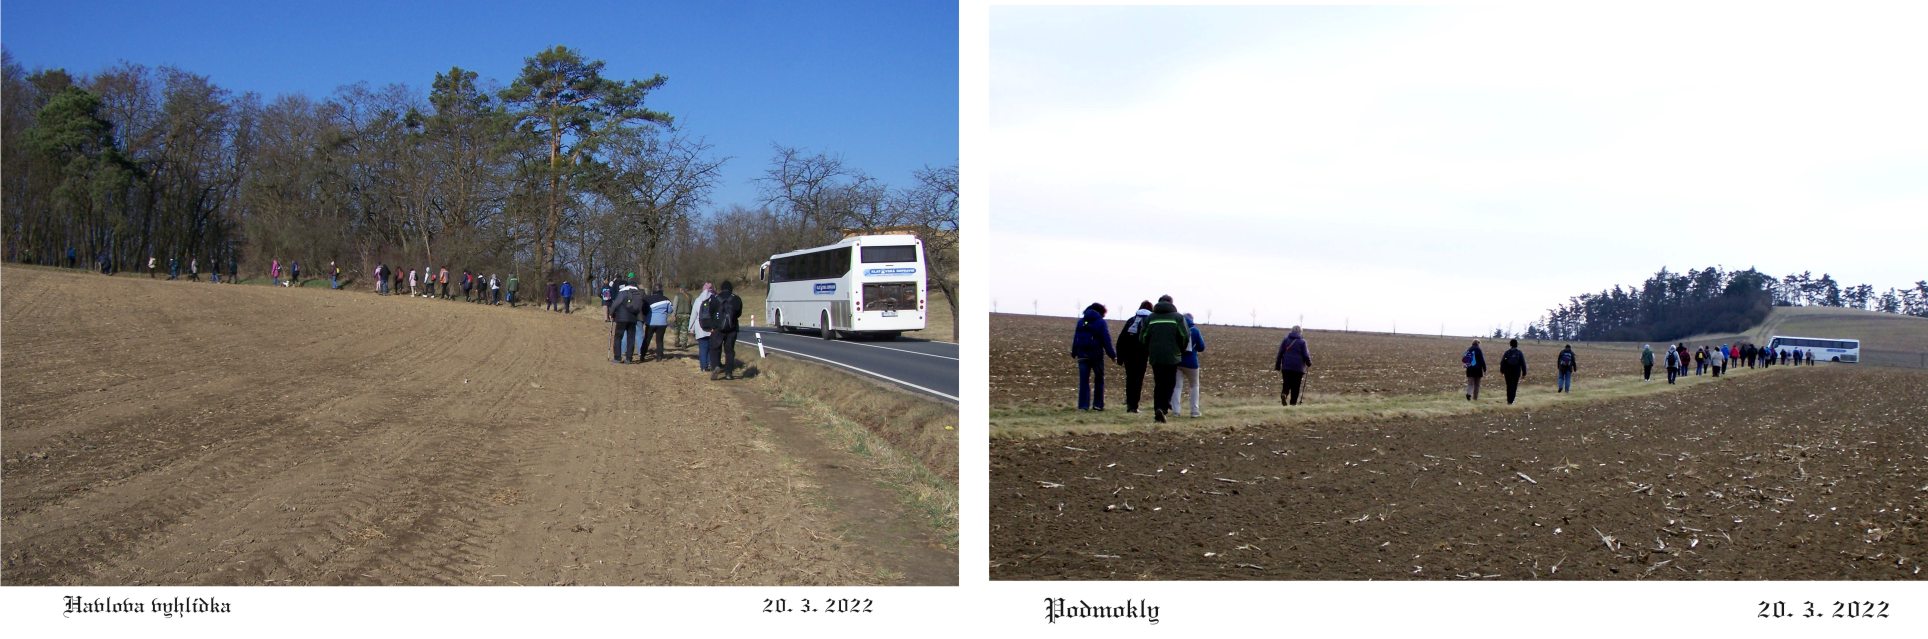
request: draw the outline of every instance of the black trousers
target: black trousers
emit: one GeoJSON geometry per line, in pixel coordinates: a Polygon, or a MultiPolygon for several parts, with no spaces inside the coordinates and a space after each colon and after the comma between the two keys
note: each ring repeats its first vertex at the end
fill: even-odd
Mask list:
{"type": "Polygon", "coordinates": [[[1652,364],[1643,364],[1643,380],[1647,379],[1651,379],[1651,377],[1653,366],[1652,364]]]}
{"type": "Polygon", "coordinates": [[[1673,366],[1669,366],[1667,370],[1667,380],[1670,385],[1676,383],[1677,373],[1677,368],[1673,366]]]}
{"type": "Polygon", "coordinates": [[[639,356],[645,359],[648,358],[650,346],[654,342],[656,358],[660,360],[664,357],[664,338],[666,326],[644,326],[643,334],[639,356]]]}
{"type": "Polygon", "coordinates": [[[1140,404],[1143,382],[1148,362],[1143,360],[1134,362],[1127,360],[1122,363],[1125,373],[1125,402],[1127,411],[1137,411],[1140,404]]]}
{"type": "Polygon", "coordinates": [[[720,348],[720,356],[716,359],[721,363],[725,375],[733,375],[734,370],[738,363],[735,351],[739,331],[730,331],[724,332],[720,331],[713,334],[715,344],[720,348]]]}
{"type": "Polygon", "coordinates": [[[626,361],[633,358],[629,350],[635,346],[636,321],[616,321],[612,335],[612,359],[619,361],[626,361]]]}
{"type": "Polygon", "coordinates": [[[1172,405],[1173,393],[1176,387],[1177,363],[1169,365],[1157,364],[1151,364],[1154,380],[1153,400],[1156,414],[1161,415],[1175,410],[1172,405]]]}
{"type": "Polygon", "coordinates": [[[1293,371],[1287,370],[1282,372],[1282,383],[1281,400],[1288,400],[1288,405],[1298,405],[1300,400],[1302,386],[1305,372],[1301,371],[1293,371]]]}
{"type": "Polygon", "coordinates": [[[1518,375],[1503,375],[1506,388],[1507,403],[1510,404],[1514,403],[1520,378],[1518,375]]]}

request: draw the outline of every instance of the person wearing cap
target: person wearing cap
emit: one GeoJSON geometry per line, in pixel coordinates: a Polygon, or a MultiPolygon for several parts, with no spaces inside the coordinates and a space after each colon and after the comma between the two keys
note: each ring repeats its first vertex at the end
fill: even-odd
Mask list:
{"type": "Polygon", "coordinates": [[[1190,313],[1185,313],[1184,317],[1188,336],[1188,340],[1177,370],[1178,378],[1173,390],[1172,405],[1175,412],[1181,404],[1181,392],[1188,392],[1190,397],[1189,415],[1194,418],[1200,417],[1200,363],[1197,354],[1205,350],[1205,343],[1190,313]]]}
{"type": "Polygon", "coordinates": [[[620,283],[612,305],[613,324],[612,353],[612,363],[618,364],[635,363],[633,346],[636,342],[635,333],[639,312],[643,307],[640,297],[644,294],[638,289],[625,280],[620,283]]]}
{"type": "Polygon", "coordinates": [[[1643,382],[1651,382],[1651,374],[1654,364],[1655,357],[1650,344],[1643,344],[1642,349],[1641,359],[1643,370],[1643,382]]]}
{"type": "Polygon", "coordinates": [[[724,379],[734,379],[734,370],[738,363],[735,353],[735,349],[742,307],[741,299],[734,294],[732,281],[723,281],[720,286],[718,302],[721,306],[714,333],[715,346],[720,350],[722,364],[720,368],[724,379]]]}

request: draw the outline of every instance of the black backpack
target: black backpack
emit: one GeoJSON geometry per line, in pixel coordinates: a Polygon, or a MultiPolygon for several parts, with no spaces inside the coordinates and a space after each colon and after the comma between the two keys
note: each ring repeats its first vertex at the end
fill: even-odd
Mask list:
{"type": "Polygon", "coordinates": [[[719,331],[728,332],[735,332],[738,328],[736,315],[740,313],[740,298],[731,294],[716,304],[716,315],[713,321],[719,331]]]}
{"type": "Polygon", "coordinates": [[[718,299],[717,295],[711,295],[704,300],[699,309],[698,322],[701,329],[705,331],[716,331],[718,324],[717,317],[720,304],[717,303],[718,299]]]}
{"type": "Polygon", "coordinates": [[[639,292],[633,292],[623,297],[625,310],[632,314],[640,315],[642,308],[639,292]]]}
{"type": "Polygon", "coordinates": [[[1559,356],[1558,362],[1560,366],[1570,369],[1574,366],[1574,354],[1570,351],[1563,351],[1559,356]]]}

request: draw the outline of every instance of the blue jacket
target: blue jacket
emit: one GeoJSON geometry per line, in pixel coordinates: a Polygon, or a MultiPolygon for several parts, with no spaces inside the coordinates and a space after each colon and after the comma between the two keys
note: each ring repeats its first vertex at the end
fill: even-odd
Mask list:
{"type": "Polygon", "coordinates": [[[1300,332],[1291,330],[1281,344],[1275,362],[1274,370],[1298,372],[1305,372],[1310,363],[1309,349],[1300,332]]]}
{"type": "Polygon", "coordinates": [[[1179,366],[1183,368],[1194,369],[1200,368],[1197,354],[1205,351],[1206,347],[1201,333],[1188,315],[1185,320],[1190,334],[1191,344],[1184,352],[1179,366]]]}
{"type": "Polygon", "coordinates": [[[1071,356],[1081,359],[1092,359],[1102,357],[1116,358],[1116,354],[1106,322],[1096,308],[1087,307],[1075,330],[1071,350],[1071,356]]]}
{"type": "Polygon", "coordinates": [[[560,287],[560,294],[563,299],[568,299],[573,297],[573,288],[571,283],[565,280],[560,287]]]}

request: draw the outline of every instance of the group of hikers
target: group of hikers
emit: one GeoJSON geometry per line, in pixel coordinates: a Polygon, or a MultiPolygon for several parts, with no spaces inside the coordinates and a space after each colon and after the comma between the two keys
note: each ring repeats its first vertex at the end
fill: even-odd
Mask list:
{"type": "Polygon", "coordinates": [[[698,349],[699,370],[711,374],[712,379],[734,379],[737,365],[736,348],[742,312],[742,299],[735,295],[732,281],[723,281],[717,291],[706,281],[688,306],[683,305],[681,291],[673,301],[660,284],[648,292],[638,287],[634,272],[606,280],[601,290],[606,322],[612,323],[612,364],[638,364],[648,361],[651,343],[655,345],[655,356],[658,361],[665,359],[666,333],[671,324],[682,324],[676,334],[681,348],[684,337],[693,337],[698,349]]]}
{"type": "MultiPolygon", "coordinates": [[[[1205,338],[1189,313],[1180,313],[1168,294],[1155,303],[1146,300],[1124,323],[1114,341],[1106,317],[1109,311],[1101,302],[1086,306],[1074,329],[1070,354],[1078,363],[1078,411],[1105,411],[1105,359],[1124,367],[1126,413],[1139,413],[1144,374],[1149,367],[1153,376],[1154,422],[1164,423],[1184,405],[1180,400],[1189,392],[1189,415],[1200,417],[1200,354],[1206,350],[1205,338]]],[[[1650,381],[1657,360],[1665,364],[1670,384],[1690,373],[1723,376],[1730,366],[1765,367],[1777,364],[1814,365],[1813,350],[1761,347],[1746,342],[1705,346],[1691,352],[1684,343],[1665,347],[1664,356],[1657,356],[1650,345],[1642,345],[1642,380],[1650,381]]],[[[1271,368],[1281,374],[1280,404],[1293,407],[1301,402],[1305,377],[1312,364],[1309,346],[1300,326],[1289,329],[1279,345],[1271,368]]],[[[1527,375],[1527,361],[1516,339],[1511,340],[1498,365],[1505,384],[1508,405],[1517,400],[1519,381],[1527,375]]],[[[1468,401],[1476,401],[1489,363],[1477,338],[1462,356],[1466,379],[1464,394],[1468,401]]],[[[1578,356],[1568,344],[1555,355],[1556,393],[1571,393],[1574,374],[1578,371],[1578,356]]]]}
{"type": "MultiPolygon", "coordinates": [[[[1649,344],[1643,344],[1640,356],[1643,382],[1651,382],[1656,359],[1665,363],[1668,384],[1675,384],[1679,378],[1687,376],[1691,365],[1694,375],[1710,374],[1715,377],[1725,376],[1730,366],[1763,367],[1787,363],[1814,365],[1813,350],[1762,347],[1744,343],[1709,345],[1691,351],[1684,343],[1663,346],[1664,356],[1657,356],[1649,344]]],[[[1512,339],[1502,357],[1500,371],[1506,386],[1507,404],[1513,404],[1516,398],[1518,383],[1527,373],[1527,361],[1519,349],[1517,339],[1512,339]]],[[[1475,339],[1462,357],[1467,379],[1465,397],[1469,401],[1478,399],[1481,379],[1488,370],[1479,339],[1475,339]]],[[[1572,375],[1578,370],[1577,357],[1570,345],[1565,345],[1556,356],[1555,367],[1557,373],[1556,392],[1571,393],[1572,375]]]]}
{"type": "Polygon", "coordinates": [[[1095,302],[1086,308],[1075,330],[1070,354],[1079,365],[1079,410],[1105,410],[1104,361],[1109,359],[1125,368],[1126,378],[1126,413],[1139,413],[1144,374],[1149,366],[1153,377],[1154,421],[1162,423],[1181,406],[1183,393],[1189,393],[1189,413],[1192,418],[1201,416],[1200,399],[1201,379],[1199,354],[1206,350],[1206,343],[1191,314],[1178,312],[1171,295],[1163,295],[1156,304],[1144,300],[1132,317],[1126,321],[1115,343],[1104,319],[1108,311],[1104,305],[1095,302]]]}
{"type": "MultiPolygon", "coordinates": [[[[187,265],[187,281],[200,281],[201,265],[198,258],[190,258],[187,265]]],[[[170,258],[167,265],[166,280],[178,280],[181,276],[181,266],[179,258],[170,258]]],[[[210,258],[210,278],[213,283],[221,283],[221,263],[210,258]]],[[[145,266],[150,279],[158,276],[158,258],[150,256],[145,266]]],[[[229,284],[238,282],[238,260],[228,261],[229,284]]],[[[112,274],[105,257],[101,261],[103,274],[112,274]]]]}
{"type": "MultiPolygon", "coordinates": [[[[511,273],[505,281],[492,272],[486,278],[478,271],[465,270],[453,275],[446,266],[440,268],[426,267],[405,271],[390,268],[384,263],[378,263],[374,270],[375,288],[379,295],[407,295],[420,298],[455,300],[455,288],[459,288],[463,301],[497,306],[506,301],[514,308],[520,300],[518,296],[520,283],[517,275],[511,273]]],[[[550,284],[551,291],[546,308],[567,312],[568,302],[573,296],[573,287],[568,281],[550,284]],[[562,307],[556,308],[558,292],[562,299],[562,307]]]]}

